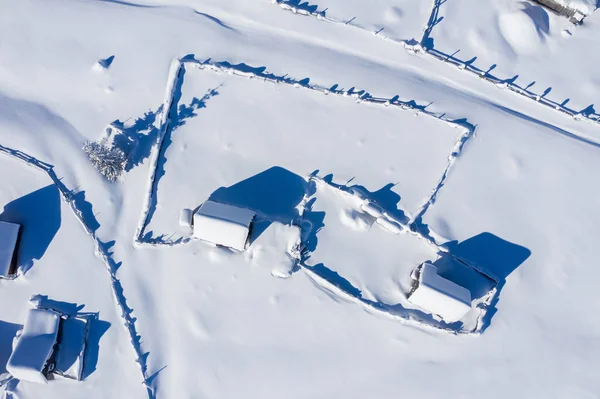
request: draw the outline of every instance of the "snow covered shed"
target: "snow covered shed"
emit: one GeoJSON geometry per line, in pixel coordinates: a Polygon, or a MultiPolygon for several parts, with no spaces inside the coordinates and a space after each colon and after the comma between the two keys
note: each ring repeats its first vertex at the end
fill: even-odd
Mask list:
{"type": "Polygon", "coordinates": [[[0,221],[0,277],[4,278],[13,276],[16,272],[17,264],[17,253],[20,229],[20,225],[18,224],[0,221]]]}
{"type": "Polygon", "coordinates": [[[469,290],[457,284],[438,275],[436,266],[428,263],[423,263],[420,268],[416,270],[417,278],[416,285],[408,297],[408,300],[415,305],[431,313],[438,315],[446,322],[454,322],[460,320],[471,308],[471,294],[469,290]]]}
{"type": "Polygon", "coordinates": [[[21,380],[39,383],[47,383],[46,375],[49,371],[50,366],[49,361],[53,354],[58,335],[61,316],[57,312],[46,309],[38,309],[36,308],[29,311],[21,334],[17,336],[13,345],[13,351],[6,366],[7,371],[14,377],[21,380]]]}
{"type": "Polygon", "coordinates": [[[251,210],[208,200],[200,206],[193,216],[193,236],[202,240],[210,242],[214,244],[232,248],[239,251],[243,251],[246,247],[255,213],[251,210]]]}

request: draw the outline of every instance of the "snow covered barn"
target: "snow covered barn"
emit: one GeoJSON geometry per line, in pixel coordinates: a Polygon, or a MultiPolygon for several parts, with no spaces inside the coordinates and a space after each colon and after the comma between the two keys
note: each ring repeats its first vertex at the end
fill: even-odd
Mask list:
{"type": "Polygon", "coordinates": [[[80,315],[70,316],[54,310],[42,308],[34,308],[29,310],[22,330],[17,335],[13,342],[13,351],[6,365],[7,371],[15,378],[26,381],[40,383],[47,383],[47,377],[50,373],[78,381],[83,380],[83,367],[89,327],[89,320],[93,315],[80,315]]]}
{"type": "Polygon", "coordinates": [[[408,300],[415,305],[431,313],[438,315],[446,322],[454,322],[460,320],[471,308],[471,294],[469,290],[457,284],[438,275],[436,266],[428,263],[424,263],[415,271],[416,283],[412,291],[408,296],[408,300]]]}
{"type": "Polygon", "coordinates": [[[20,225],[18,224],[0,221],[0,278],[12,277],[16,273],[17,265],[18,242],[19,242],[20,225]]]}
{"type": "Polygon", "coordinates": [[[208,200],[202,204],[193,216],[193,236],[204,241],[242,251],[246,248],[251,228],[256,213],[251,210],[208,200]]]}
{"type": "Polygon", "coordinates": [[[51,310],[37,308],[29,310],[21,335],[17,335],[16,344],[6,366],[7,371],[14,377],[21,380],[39,383],[47,383],[47,376],[50,366],[50,360],[54,352],[54,348],[57,341],[61,316],[59,313],[51,310]]]}

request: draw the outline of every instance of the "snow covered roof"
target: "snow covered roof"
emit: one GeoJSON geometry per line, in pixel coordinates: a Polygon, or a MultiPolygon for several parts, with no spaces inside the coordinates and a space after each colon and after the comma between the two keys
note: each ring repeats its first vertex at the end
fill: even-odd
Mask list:
{"type": "Polygon", "coordinates": [[[232,248],[242,252],[245,248],[251,223],[255,215],[253,211],[247,209],[215,202],[210,200],[205,202],[193,216],[193,233],[194,237],[216,244],[232,248]]]}
{"type": "Polygon", "coordinates": [[[43,309],[31,309],[28,313],[26,321],[21,335],[17,340],[16,344],[6,366],[7,371],[15,378],[22,380],[40,383],[46,383],[47,381],[43,371],[45,368],[48,360],[51,356],[56,342],[59,328],[60,318],[59,314],[51,310],[43,309]]]}
{"type": "Polygon", "coordinates": [[[88,319],[84,317],[68,317],[61,320],[60,331],[60,342],[56,350],[56,361],[54,373],[73,379],[78,380],[82,379],[84,360],[88,330],[88,319]]]}
{"type": "Polygon", "coordinates": [[[447,322],[453,322],[461,319],[471,308],[471,295],[469,290],[457,284],[438,275],[436,266],[425,262],[421,267],[419,278],[419,284],[408,299],[412,303],[434,314],[438,315],[447,322]]]}
{"type": "Polygon", "coordinates": [[[5,277],[10,275],[13,270],[11,270],[13,264],[20,226],[18,224],[0,221],[0,276],[5,277]]]}

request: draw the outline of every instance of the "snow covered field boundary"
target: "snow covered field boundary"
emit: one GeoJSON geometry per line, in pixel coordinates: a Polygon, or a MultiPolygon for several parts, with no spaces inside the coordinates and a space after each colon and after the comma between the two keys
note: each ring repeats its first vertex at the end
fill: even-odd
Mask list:
{"type": "MultiPolygon", "coordinates": [[[[471,330],[461,329],[462,325],[458,326],[431,319],[425,314],[420,318],[420,311],[405,308],[400,305],[390,305],[380,302],[366,299],[337,285],[333,282],[315,272],[311,266],[307,265],[306,260],[310,257],[310,253],[304,250],[298,266],[320,287],[342,298],[363,306],[366,310],[407,324],[430,329],[439,330],[453,334],[478,335],[482,333],[486,325],[486,313],[497,297],[499,280],[482,270],[457,257],[445,248],[439,245],[427,235],[422,234],[416,230],[412,230],[405,221],[393,216],[390,210],[379,204],[360,188],[337,184],[313,174],[308,177],[309,182],[316,185],[326,185],[335,190],[341,195],[346,196],[369,205],[374,209],[380,210],[381,215],[377,217],[374,224],[379,224],[387,233],[396,235],[409,233],[424,241],[438,253],[443,253],[464,266],[474,270],[493,282],[493,287],[490,291],[474,304],[477,311],[477,319],[475,327],[471,330]]],[[[317,232],[303,231],[302,235],[303,241],[317,232]]],[[[310,202],[311,195],[307,195],[302,202],[303,206],[310,202]]],[[[297,224],[302,227],[307,226],[311,228],[310,223],[305,223],[301,221],[297,224]]],[[[307,247],[304,241],[301,246],[307,247]]],[[[305,213],[303,209],[301,216],[305,213]]],[[[366,212],[372,216],[377,216],[366,212]]]]}
{"type": "Polygon", "coordinates": [[[410,110],[423,115],[444,121],[451,126],[472,129],[472,125],[464,119],[457,120],[446,118],[444,113],[440,114],[432,112],[426,110],[426,106],[419,105],[412,101],[404,101],[400,100],[398,95],[390,98],[375,97],[365,90],[356,90],[352,88],[348,90],[338,89],[336,85],[328,87],[317,84],[311,84],[308,78],[300,80],[295,79],[286,75],[279,76],[265,71],[267,69],[250,67],[244,64],[233,65],[226,61],[220,62],[214,62],[210,59],[203,61],[199,61],[195,59],[188,58],[182,60],[182,63],[191,65],[201,70],[205,70],[250,78],[255,78],[267,82],[277,84],[283,83],[291,85],[297,88],[302,88],[319,92],[325,95],[335,95],[353,98],[357,103],[361,102],[380,105],[387,107],[396,107],[405,110],[410,110]]]}
{"type": "MultiPolygon", "coordinates": [[[[453,148],[452,151],[448,157],[448,163],[436,187],[432,191],[429,197],[412,218],[409,224],[409,229],[416,232],[421,230],[419,224],[423,216],[428,209],[435,201],[438,193],[444,185],[450,171],[468,140],[475,134],[475,126],[470,126],[458,139],[453,148]]],[[[433,241],[429,236],[427,239],[433,241]]]]}
{"type": "Polygon", "coordinates": [[[492,84],[501,89],[507,89],[514,93],[523,96],[540,104],[553,109],[577,120],[584,120],[600,126],[600,115],[594,112],[576,111],[567,107],[563,104],[557,102],[546,98],[544,94],[536,94],[518,85],[511,79],[502,79],[490,74],[490,71],[485,71],[469,63],[454,57],[455,54],[447,54],[433,47],[433,42],[430,37],[431,33],[434,28],[441,20],[439,16],[440,7],[448,0],[433,0],[432,12],[423,31],[423,35],[418,45],[412,47],[407,45],[407,47],[416,52],[427,54],[445,63],[451,64],[459,69],[470,73],[492,84]]]}
{"type": "MultiPolygon", "coordinates": [[[[165,97],[160,115],[159,130],[155,144],[152,149],[148,186],[148,190],[144,206],[138,227],[135,233],[134,241],[134,245],[145,244],[155,244],[159,242],[155,239],[149,238],[144,238],[145,230],[151,219],[156,207],[156,198],[158,181],[157,176],[159,165],[159,160],[163,152],[164,139],[170,128],[172,113],[177,111],[172,108],[177,106],[178,99],[181,95],[181,87],[183,83],[184,68],[183,61],[176,59],[172,61],[167,81],[165,97]]],[[[160,244],[174,245],[179,242],[163,242],[160,244]]]]}
{"type": "Polygon", "coordinates": [[[76,205],[73,191],[69,190],[56,175],[52,165],[41,161],[21,151],[0,145],[0,152],[24,162],[29,166],[46,173],[58,189],[63,200],[67,203],[87,234],[94,240],[95,246],[95,253],[104,263],[111,280],[111,286],[116,302],[119,311],[125,327],[129,334],[131,344],[136,356],[136,362],[140,368],[149,399],[155,398],[153,389],[149,384],[149,379],[147,375],[146,357],[141,348],[141,337],[137,332],[135,326],[135,319],[132,315],[133,310],[128,307],[121,283],[116,274],[118,266],[109,251],[111,245],[103,242],[97,237],[94,231],[89,226],[82,211],[76,205]]]}
{"type": "MultiPolygon", "coordinates": [[[[416,54],[423,54],[431,56],[442,62],[450,64],[461,70],[466,71],[502,89],[507,89],[514,93],[525,97],[540,104],[553,109],[577,120],[584,120],[600,126],[600,114],[584,110],[578,111],[573,110],[558,102],[546,98],[544,94],[536,94],[520,86],[510,79],[501,79],[471,64],[458,59],[452,54],[447,54],[434,48],[431,44],[430,36],[433,29],[441,20],[438,16],[440,8],[447,0],[434,0],[431,14],[425,26],[420,41],[414,39],[406,40],[399,40],[387,37],[380,31],[372,32],[377,37],[403,45],[406,50],[416,54]]],[[[322,11],[309,11],[287,3],[283,0],[273,0],[274,4],[279,5],[282,9],[299,15],[315,17],[320,20],[352,27],[366,31],[370,31],[356,24],[354,20],[345,22],[324,16],[322,11]]]]}
{"type": "MultiPolygon", "coordinates": [[[[356,90],[352,88],[348,90],[337,89],[337,85],[328,87],[317,84],[311,84],[309,79],[298,80],[286,75],[277,75],[268,72],[263,68],[256,68],[243,64],[233,65],[226,61],[220,62],[214,62],[210,59],[203,61],[187,56],[178,60],[174,60],[171,66],[166,87],[166,93],[161,115],[159,134],[152,152],[147,195],[141,217],[134,238],[134,246],[172,246],[189,243],[189,238],[166,239],[162,236],[154,237],[149,237],[146,231],[156,207],[160,164],[160,159],[164,151],[163,145],[165,137],[171,127],[171,116],[178,105],[178,101],[184,81],[186,66],[192,67],[203,70],[261,80],[268,83],[277,84],[287,84],[297,88],[302,88],[319,92],[325,95],[335,95],[354,99],[358,103],[367,103],[413,111],[418,115],[423,115],[443,121],[452,127],[464,129],[464,133],[459,141],[471,136],[474,126],[464,119],[453,120],[445,117],[445,114],[437,114],[426,110],[426,106],[419,105],[412,101],[401,101],[398,95],[391,98],[385,98],[375,97],[365,90],[356,90]]],[[[456,150],[452,150],[451,161],[457,155],[456,150]]]]}
{"type": "Polygon", "coordinates": [[[382,33],[383,28],[377,31],[371,31],[356,22],[356,17],[346,21],[341,20],[325,16],[325,11],[311,11],[302,7],[302,4],[299,6],[292,4],[285,0],[272,0],[272,3],[277,5],[283,10],[292,12],[292,13],[304,16],[311,16],[323,21],[339,24],[369,32],[383,39],[389,40],[400,44],[404,44],[412,41],[399,40],[389,37],[382,33]]]}

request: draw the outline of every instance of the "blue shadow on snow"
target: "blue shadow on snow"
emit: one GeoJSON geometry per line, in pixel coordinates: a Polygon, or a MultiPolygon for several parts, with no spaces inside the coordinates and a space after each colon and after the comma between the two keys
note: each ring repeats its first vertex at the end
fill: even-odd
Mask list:
{"type": "Polygon", "coordinates": [[[21,231],[18,252],[18,267],[22,273],[26,273],[33,265],[34,261],[42,258],[61,225],[61,203],[59,189],[52,184],[12,201],[4,206],[4,210],[0,216],[0,220],[21,224],[21,231]]]}
{"type": "Polygon", "coordinates": [[[281,167],[275,166],[228,187],[221,187],[210,195],[211,200],[250,209],[257,213],[257,219],[250,238],[251,243],[263,233],[270,225],[273,220],[286,224],[294,223],[298,217],[298,212],[296,208],[302,200],[306,191],[307,183],[303,178],[281,167]]]}

